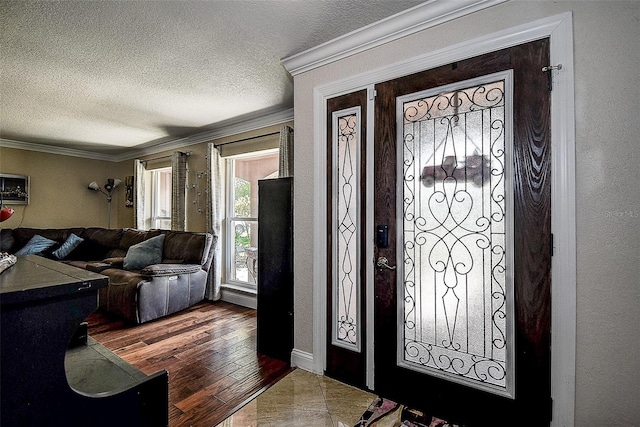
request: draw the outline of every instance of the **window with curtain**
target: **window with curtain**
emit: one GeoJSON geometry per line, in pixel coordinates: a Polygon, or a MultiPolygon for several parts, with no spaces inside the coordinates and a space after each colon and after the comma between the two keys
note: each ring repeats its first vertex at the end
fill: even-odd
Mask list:
{"type": "Polygon", "coordinates": [[[155,228],[181,231],[185,229],[185,200],[187,165],[187,158],[189,153],[175,152],[170,155],[144,160],[136,159],[134,172],[135,176],[135,195],[134,199],[136,228],[144,230],[155,228]]]}
{"type": "Polygon", "coordinates": [[[207,190],[207,231],[220,236],[220,244],[216,246],[216,251],[205,295],[206,299],[215,300],[221,299],[221,290],[223,283],[249,290],[257,290],[258,241],[258,180],[283,176],[293,176],[293,129],[287,125],[283,125],[278,132],[273,132],[243,139],[218,144],[208,143],[207,156],[209,160],[207,190]]]}
{"type": "Polygon", "coordinates": [[[142,198],[142,203],[139,203],[138,209],[142,211],[138,213],[137,228],[146,230],[154,228],[163,229],[171,229],[172,181],[172,171],[171,167],[163,167],[161,168],[144,170],[142,179],[144,183],[142,198]]]}
{"type": "Polygon", "coordinates": [[[272,149],[243,154],[227,158],[227,196],[226,246],[227,258],[226,278],[228,283],[255,288],[257,281],[258,243],[258,181],[264,179],[277,178],[279,171],[279,158],[278,149],[272,149]]]}
{"type": "Polygon", "coordinates": [[[149,176],[148,178],[150,194],[149,200],[150,204],[150,228],[167,229],[171,229],[171,208],[172,186],[172,171],[170,167],[167,168],[156,169],[148,172],[149,176]]]}

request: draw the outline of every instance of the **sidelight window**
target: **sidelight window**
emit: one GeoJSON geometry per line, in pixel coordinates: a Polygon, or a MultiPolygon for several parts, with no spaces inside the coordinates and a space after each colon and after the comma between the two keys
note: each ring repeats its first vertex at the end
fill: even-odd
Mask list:
{"type": "Polygon", "coordinates": [[[361,141],[359,129],[361,125],[360,107],[333,112],[333,160],[332,191],[337,201],[334,205],[332,214],[333,222],[332,226],[334,235],[332,255],[334,267],[332,285],[333,316],[332,323],[332,344],[344,348],[359,352],[361,344],[360,305],[360,294],[361,282],[360,278],[361,228],[359,223],[361,194],[360,189],[360,163],[361,141]]]}

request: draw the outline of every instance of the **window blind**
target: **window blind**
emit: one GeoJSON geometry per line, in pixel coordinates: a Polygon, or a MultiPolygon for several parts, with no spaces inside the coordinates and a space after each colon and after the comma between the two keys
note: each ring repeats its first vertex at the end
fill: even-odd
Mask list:
{"type": "Polygon", "coordinates": [[[278,148],[279,146],[280,132],[275,132],[269,134],[253,137],[231,142],[224,143],[216,145],[220,152],[220,157],[226,157],[244,154],[259,151],[278,148]]]}

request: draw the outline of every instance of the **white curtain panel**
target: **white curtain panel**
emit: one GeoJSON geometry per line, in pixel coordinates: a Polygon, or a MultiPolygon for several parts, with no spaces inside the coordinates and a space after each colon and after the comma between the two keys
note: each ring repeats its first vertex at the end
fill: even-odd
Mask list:
{"type": "Polygon", "coordinates": [[[136,229],[145,229],[144,207],[145,205],[145,187],[144,183],[145,169],[144,162],[138,159],[135,159],[134,164],[134,222],[136,229]]]}
{"type": "Polygon", "coordinates": [[[207,166],[207,177],[206,188],[207,194],[206,227],[208,232],[218,237],[214,253],[214,257],[209,272],[207,286],[205,293],[206,299],[215,301],[221,299],[221,246],[219,240],[221,236],[223,191],[222,170],[222,161],[219,150],[215,147],[213,143],[208,143],[207,166]]]}
{"type": "Polygon", "coordinates": [[[184,231],[186,224],[185,206],[187,167],[187,154],[180,152],[174,152],[171,157],[172,179],[172,191],[171,214],[171,229],[175,231],[184,231]]]}
{"type": "Polygon", "coordinates": [[[294,150],[293,145],[293,140],[294,132],[292,128],[286,125],[283,125],[280,131],[279,156],[279,177],[288,177],[293,176],[293,154],[294,150]]]}

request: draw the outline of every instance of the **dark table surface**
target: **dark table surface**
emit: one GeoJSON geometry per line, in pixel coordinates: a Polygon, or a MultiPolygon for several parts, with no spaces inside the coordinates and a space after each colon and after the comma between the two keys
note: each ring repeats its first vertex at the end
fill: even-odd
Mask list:
{"type": "Polygon", "coordinates": [[[80,292],[99,289],[108,285],[108,277],[36,255],[19,256],[15,265],[0,273],[0,304],[5,305],[32,301],[80,292]]]}

